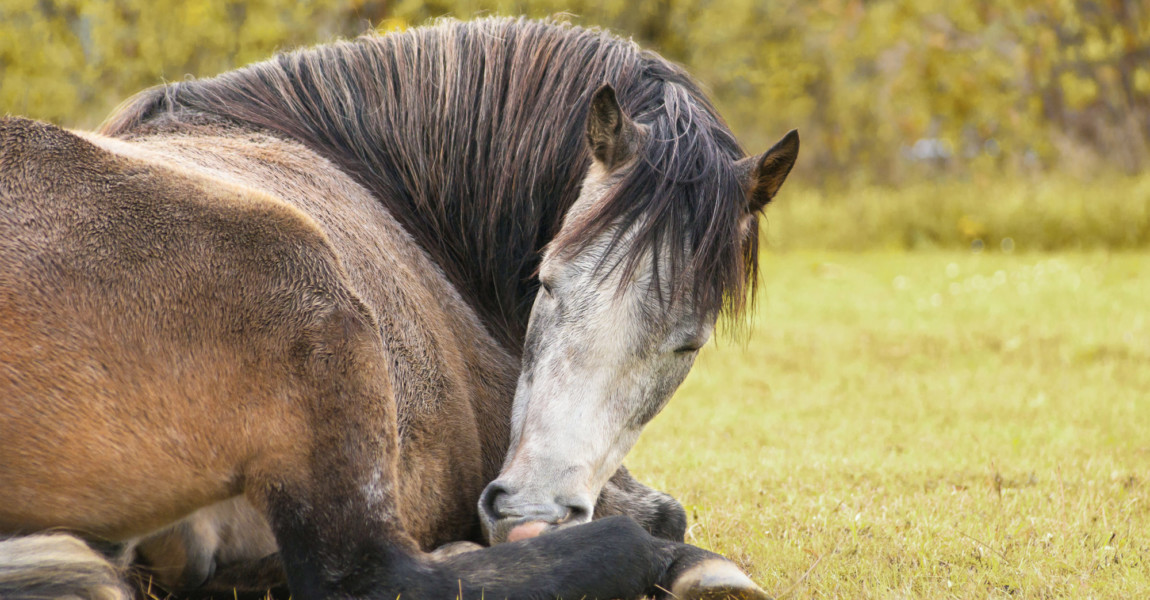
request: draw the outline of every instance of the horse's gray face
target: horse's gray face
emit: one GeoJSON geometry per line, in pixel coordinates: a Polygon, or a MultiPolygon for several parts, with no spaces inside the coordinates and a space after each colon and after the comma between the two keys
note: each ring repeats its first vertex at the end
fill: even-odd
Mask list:
{"type": "MultiPolygon", "coordinates": [[[[590,520],[598,493],[618,468],[637,439],[643,426],[661,410],[693,365],[698,349],[711,337],[716,315],[700,314],[685,297],[667,303],[668,287],[663,288],[663,301],[652,287],[650,260],[641,263],[627,282],[621,281],[624,269],[616,268],[605,277],[598,268],[612,231],[579,254],[547,253],[540,268],[540,287],[531,313],[513,411],[511,447],[499,480],[486,490],[484,512],[492,542],[536,532],[543,526],[513,531],[520,523],[574,524],[590,520]]],[[[575,211],[594,202],[604,188],[593,169],[575,211]]]]}
{"type": "MultiPolygon", "coordinates": [[[[496,543],[530,537],[551,529],[590,521],[600,490],[619,467],[644,427],[664,406],[689,371],[701,346],[710,338],[718,314],[697,309],[687,293],[673,298],[672,283],[660,277],[661,290],[653,289],[654,261],[668,261],[672,247],[659,248],[629,274],[623,267],[605,270],[600,266],[616,264],[619,256],[607,255],[612,237],[619,232],[609,229],[577,252],[547,250],[542,259],[539,274],[540,285],[530,317],[513,411],[510,448],[499,478],[486,488],[480,500],[480,519],[490,542],[496,543]]],[[[631,143],[644,132],[624,118],[609,87],[593,100],[588,135],[596,159],[584,181],[580,198],[567,214],[564,229],[572,226],[604,197],[627,168],[627,153],[612,143],[631,143]],[[597,125],[616,138],[596,145],[597,125]],[[608,123],[595,123],[596,116],[604,114],[608,123]]],[[[623,231],[622,241],[610,252],[625,252],[630,231],[623,231]]],[[[664,263],[658,272],[667,273],[664,263]]]]}

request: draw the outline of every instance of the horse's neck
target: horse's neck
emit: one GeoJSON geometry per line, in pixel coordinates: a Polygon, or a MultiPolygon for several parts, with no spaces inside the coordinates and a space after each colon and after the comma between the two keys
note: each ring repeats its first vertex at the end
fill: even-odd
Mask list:
{"type": "MultiPolygon", "coordinates": [[[[556,232],[566,206],[573,202],[588,160],[584,150],[582,128],[564,107],[573,106],[583,87],[598,85],[599,77],[577,84],[551,82],[552,87],[529,90],[517,80],[544,79],[546,60],[518,66],[515,78],[502,71],[506,50],[502,45],[482,68],[469,63],[458,72],[420,73],[413,77],[409,70],[396,69],[371,72],[371,80],[360,84],[386,90],[399,89],[379,113],[392,115],[359,133],[365,136],[354,141],[370,150],[336,160],[386,205],[438,265],[509,353],[520,355],[535,285],[532,279],[540,250],[556,232]]],[[[339,136],[326,129],[319,143],[339,136]]],[[[318,119],[323,127],[338,121],[338,117],[318,119]]],[[[344,152],[341,147],[326,152],[344,152]]]]}
{"type": "MultiPolygon", "coordinates": [[[[533,181],[519,173],[502,181],[497,180],[516,168],[506,157],[486,157],[486,168],[445,173],[449,164],[466,164],[476,159],[460,148],[455,155],[431,148],[419,159],[437,161],[442,164],[413,163],[406,166],[413,172],[423,170],[430,180],[414,183],[415,193],[381,197],[477,312],[506,350],[518,356],[521,351],[534,285],[532,281],[540,250],[556,231],[565,203],[568,182],[555,175],[554,169],[542,164],[538,169],[539,180],[533,181]],[[536,188],[529,196],[519,192],[524,188],[536,188]]],[[[536,156],[529,154],[517,158],[537,161],[536,156]]]]}

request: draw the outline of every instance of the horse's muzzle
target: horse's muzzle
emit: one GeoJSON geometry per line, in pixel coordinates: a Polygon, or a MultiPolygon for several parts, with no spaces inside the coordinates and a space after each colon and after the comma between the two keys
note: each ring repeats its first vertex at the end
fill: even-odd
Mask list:
{"type": "Polygon", "coordinates": [[[480,496],[479,513],[482,526],[489,543],[494,544],[532,537],[560,528],[590,521],[593,504],[578,497],[553,498],[549,501],[540,501],[540,497],[534,494],[518,494],[506,481],[496,480],[488,485],[480,496]]]}

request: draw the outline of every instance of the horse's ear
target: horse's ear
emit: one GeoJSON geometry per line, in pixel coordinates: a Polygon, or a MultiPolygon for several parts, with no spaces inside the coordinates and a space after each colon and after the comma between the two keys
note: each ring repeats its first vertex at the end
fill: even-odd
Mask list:
{"type": "Polygon", "coordinates": [[[749,192],[749,211],[754,212],[763,209],[777,193],[793,166],[799,152],[799,138],[797,130],[791,130],[768,151],[758,156],[746,158],[738,162],[739,170],[747,174],[749,192]]]}
{"type": "Polygon", "coordinates": [[[587,139],[594,159],[604,165],[608,171],[626,162],[633,154],[636,141],[636,127],[622,111],[613,88],[608,84],[604,84],[594,94],[591,101],[587,118],[587,139]]]}

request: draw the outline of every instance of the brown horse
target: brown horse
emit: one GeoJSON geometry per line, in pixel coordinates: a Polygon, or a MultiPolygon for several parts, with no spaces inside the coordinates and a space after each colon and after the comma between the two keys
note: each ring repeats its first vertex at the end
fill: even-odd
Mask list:
{"type": "Polygon", "coordinates": [[[642,426],[663,407],[723,310],[738,314],[756,271],[758,213],[779,189],[799,150],[794,133],[760,157],[746,158],[713,108],[686,73],[653,54],[604,33],[548,23],[492,19],[455,22],[291,53],[222,76],[148,90],[120,109],[96,135],[19,119],[0,120],[0,534],[16,536],[0,544],[0,597],[114,596],[121,587],[113,570],[74,536],[126,543],[181,585],[195,585],[277,550],[294,597],[594,597],[762,595],[729,561],[681,542],[683,511],[673,500],[632,481],[620,464],[642,426]],[[424,553],[447,542],[480,539],[480,525],[492,547],[466,552],[424,553]]]}

